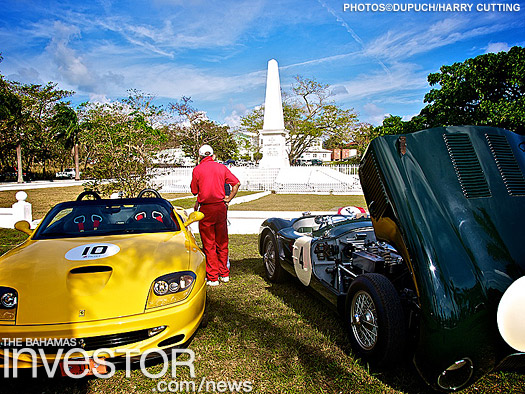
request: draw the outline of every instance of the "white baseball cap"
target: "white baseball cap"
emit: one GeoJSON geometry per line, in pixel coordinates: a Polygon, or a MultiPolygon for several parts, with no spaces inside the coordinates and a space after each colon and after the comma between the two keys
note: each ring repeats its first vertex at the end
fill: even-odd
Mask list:
{"type": "Polygon", "coordinates": [[[204,157],[213,155],[213,150],[211,146],[207,145],[204,145],[200,147],[199,152],[199,156],[204,157]]]}

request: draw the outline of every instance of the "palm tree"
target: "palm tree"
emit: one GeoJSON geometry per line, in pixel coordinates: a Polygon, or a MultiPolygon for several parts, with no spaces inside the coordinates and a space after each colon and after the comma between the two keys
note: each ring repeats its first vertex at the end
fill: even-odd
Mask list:
{"type": "Polygon", "coordinates": [[[22,135],[20,132],[20,125],[22,118],[22,102],[18,95],[13,92],[8,82],[0,75],[0,130],[2,133],[2,137],[0,141],[3,150],[7,151],[13,148],[13,141],[15,141],[18,167],[18,183],[23,183],[23,178],[21,148],[22,135]]]}
{"type": "Polygon", "coordinates": [[[59,103],[54,106],[55,113],[51,121],[51,128],[55,131],[56,135],[55,135],[58,140],[62,140],[66,149],[74,148],[75,176],[75,180],[79,180],[79,157],[78,142],[80,130],[77,113],[70,106],[64,103],[59,103]]]}

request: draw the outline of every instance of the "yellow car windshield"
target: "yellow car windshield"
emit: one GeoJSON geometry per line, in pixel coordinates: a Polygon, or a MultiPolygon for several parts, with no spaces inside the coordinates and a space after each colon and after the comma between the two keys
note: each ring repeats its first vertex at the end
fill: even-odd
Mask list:
{"type": "Polygon", "coordinates": [[[130,199],[82,201],[70,202],[59,204],[52,209],[44,219],[42,224],[35,234],[34,239],[42,239],[72,237],[81,237],[117,234],[163,232],[180,230],[180,226],[175,218],[171,205],[165,200],[149,198],[145,199],[130,199]]]}

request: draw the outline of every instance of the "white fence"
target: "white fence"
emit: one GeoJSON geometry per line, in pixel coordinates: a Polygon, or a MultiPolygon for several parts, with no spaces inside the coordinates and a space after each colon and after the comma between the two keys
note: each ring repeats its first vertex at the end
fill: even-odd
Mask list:
{"type": "MultiPolygon", "coordinates": [[[[241,180],[241,190],[254,191],[274,191],[278,193],[323,193],[346,194],[362,194],[362,189],[359,181],[357,165],[334,165],[330,166],[295,166],[281,169],[250,167],[230,167],[231,171],[241,180]]],[[[161,188],[162,192],[181,193],[190,192],[190,185],[193,167],[181,167],[177,168],[156,170],[155,184],[161,188]]]]}
{"type": "Polygon", "coordinates": [[[0,208],[0,227],[5,228],[14,228],[15,222],[22,220],[27,220],[31,225],[32,221],[32,211],[31,204],[25,201],[28,195],[23,191],[18,191],[16,195],[17,202],[13,204],[11,208],[0,208]]]}

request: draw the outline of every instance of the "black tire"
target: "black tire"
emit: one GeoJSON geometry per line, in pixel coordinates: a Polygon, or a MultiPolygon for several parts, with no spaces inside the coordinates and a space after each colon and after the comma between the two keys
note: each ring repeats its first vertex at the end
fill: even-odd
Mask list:
{"type": "Polygon", "coordinates": [[[263,248],[263,261],[266,277],[272,282],[278,283],[283,281],[285,277],[286,273],[281,265],[281,260],[279,255],[277,243],[275,238],[273,234],[269,233],[264,237],[263,248]]]}
{"type": "Polygon", "coordinates": [[[384,275],[369,273],[360,276],[351,283],[346,299],[345,320],[348,330],[351,343],[354,350],[362,359],[378,367],[385,366],[402,358],[406,340],[406,331],[403,311],[400,299],[396,290],[391,282],[384,275]]]}

